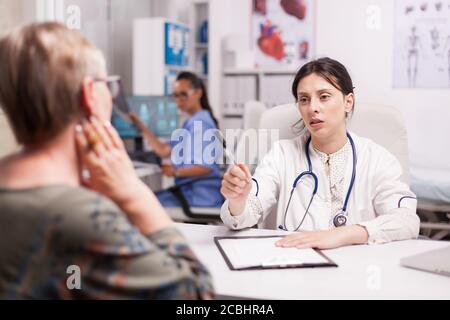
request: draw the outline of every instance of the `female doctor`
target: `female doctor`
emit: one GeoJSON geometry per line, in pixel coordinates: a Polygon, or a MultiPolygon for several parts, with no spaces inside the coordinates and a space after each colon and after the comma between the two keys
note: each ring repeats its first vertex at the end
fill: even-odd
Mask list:
{"type": "Polygon", "coordinates": [[[226,200],[222,207],[221,216],[224,223],[233,230],[252,227],[266,218],[272,209],[276,209],[278,228],[294,232],[278,241],[276,246],[287,247],[328,249],[353,244],[374,244],[418,237],[420,219],[416,214],[416,198],[407,185],[399,180],[403,171],[398,160],[384,148],[367,139],[347,131],[346,124],[348,115],[353,112],[355,100],[352,81],[345,67],[340,63],[327,57],[306,63],[298,72],[293,83],[292,91],[302,117],[300,124],[304,132],[294,139],[278,141],[259,164],[252,179],[246,166],[242,164],[233,167],[224,175],[221,190],[226,200]]]}

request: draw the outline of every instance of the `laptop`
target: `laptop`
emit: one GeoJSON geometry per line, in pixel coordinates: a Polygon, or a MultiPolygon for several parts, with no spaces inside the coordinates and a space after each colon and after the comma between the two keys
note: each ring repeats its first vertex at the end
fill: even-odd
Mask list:
{"type": "Polygon", "coordinates": [[[450,277],[450,246],[442,249],[434,250],[411,256],[403,258],[399,261],[401,266],[414,269],[438,274],[450,277]]]}

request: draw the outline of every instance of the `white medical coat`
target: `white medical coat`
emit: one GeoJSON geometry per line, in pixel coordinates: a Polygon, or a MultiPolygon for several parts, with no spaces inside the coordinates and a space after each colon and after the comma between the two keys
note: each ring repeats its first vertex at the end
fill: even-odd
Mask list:
{"type": "MultiPolygon", "coordinates": [[[[415,197],[408,185],[401,181],[402,168],[397,158],[381,146],[370,140],[351,133],[356,149],[357,159],[355,183],[349,199],[347,211],[347,225],[357,224],[365,227],[369,235],[369,243],[384,243],[389,241],[416,238],[419,232],[420,221],[416,213],[417,200],[407,198],[401,201],[401,208],[397,207],[402,196],[415,197]]],[[[291,140],[281,140],[275,143],[270,151],[259,164],[253,177],[259,182],[259,192],[257,198],[255,182],[248,198],[244,212],[238,216],[231,216],[228,207],[228,199],[222,207],[221,217],[225,225],[233,229],[252,227],[264,221],[271,212],[276,212],[276,226],[284,225],[284,213],[294,181],[300,173],[309,170],[304,147],[309,136],[304,135],[291,140]]],[[[309,148],[313,171],[318,176],[318,189],[307,215],[299,231],[308,230],[323,230],[334,228],[332,221],[334,217],[331,213],[331,197],[329,180],[318,154],[310,144],[309,148]]],[[[286,229],[295,230],[303,217],[312,194],[314,182],[310,175],[300,180],[294,192],[286,218],[286,229]]],[[[352,155],[349,154],[344,181],[344,200],[350,184],[353,167],[352,155]]]]}

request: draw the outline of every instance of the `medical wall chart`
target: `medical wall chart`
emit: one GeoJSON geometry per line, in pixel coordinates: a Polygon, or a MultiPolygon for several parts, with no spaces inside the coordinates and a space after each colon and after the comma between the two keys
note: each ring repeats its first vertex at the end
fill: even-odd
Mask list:
{"type": "Polygon", "coordinates": [[[435,0],[431,1],[419,0],[396,0],[395,7],[395,23],[394,66],[394,88],[450,88],[450,0],[435,0]]]}
{"type": "Polygon", "coordinates": [[[255,63],[257,67],[291,67],[296,69],[314,56],[314,36],[315,6],[313,0],[253,0],[252,41],[256,52],[255,63]]]}

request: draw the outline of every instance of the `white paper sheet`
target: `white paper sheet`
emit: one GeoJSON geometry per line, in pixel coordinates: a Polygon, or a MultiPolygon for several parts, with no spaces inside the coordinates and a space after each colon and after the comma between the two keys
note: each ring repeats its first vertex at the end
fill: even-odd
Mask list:
{"type": "Polygon", "coordinates": [[[269,238],[264,238],[220,239],[219,241],[222,248],[231,263],[235,269],[240,269],[252,267],[258,267],[283,266],[307,264],[324,264],[330,262],[316,251],[312,249],[282,248],[274,245],[281,237],[271,237],[269,238]]]}

